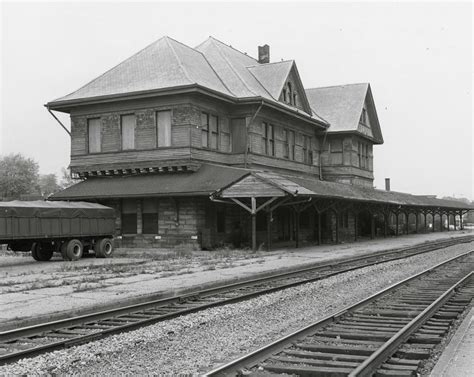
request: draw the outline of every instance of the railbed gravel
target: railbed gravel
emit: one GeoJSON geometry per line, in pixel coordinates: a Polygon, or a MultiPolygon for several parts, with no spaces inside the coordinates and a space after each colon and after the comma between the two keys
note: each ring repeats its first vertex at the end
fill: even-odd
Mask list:
{"type": "Polygon", "coordinates": [[[349,272],[326,279],[258,297],[250,300],[221,307],[213,308],[86,344],[23,360],[0,367],[0,375],[79,375],[83,376],[148,375],[199,375],[311,323],[318,319],[333,313],[374,293],[394,283],[454,256],[472,250],[473,243],[454,246],[402,260],[386,263],[349,272]]]}

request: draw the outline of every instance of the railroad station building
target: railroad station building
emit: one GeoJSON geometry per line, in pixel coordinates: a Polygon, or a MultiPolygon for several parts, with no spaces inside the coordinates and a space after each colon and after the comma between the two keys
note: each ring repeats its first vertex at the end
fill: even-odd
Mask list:
{"type": "Polygon", "coordinates": [[[305,89],[294,60],[271,62],[269,45],[258,47],[258,60],[211,37],[193,49],[168,37],[163,37],[74,92],[46,104],[47,110],[69,113],[71,121],[71,172],[80,182],[53,196],[52,200],[93,201],[116,208],[116,238],[119,245],[130,247],[167,247],[183,244],[209,249],[227,244],[238,247],[266,248],[287,243],[295,245],[349,241],[414,232],[448,230],[462,225],[462,215],[469,209],[462,203],[373,188],[373,148],[384,143],[370,84],[365,83],[305,89]]]}

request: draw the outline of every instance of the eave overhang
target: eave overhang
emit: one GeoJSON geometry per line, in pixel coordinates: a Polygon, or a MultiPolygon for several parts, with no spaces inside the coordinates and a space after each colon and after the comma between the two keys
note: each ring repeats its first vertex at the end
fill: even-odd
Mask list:
{"type": "Polygon", "coordinates": [[[226,102],[232,104],[238,105],[261,104],[302,120],[310,123],[325,130],[330,126],[328,122],[323,122],[313,118],[302,111],[290,109],[283,105],[260,96],[250,97],[242,97],[238,98],[221,93],[197,84],[169,88],[140,91],[129,93],[93,97],[60,101],[61,100],[48,102],[44,106],[48,109],[68,113],[73,108],[81,106],[93,105],[118,101],[124,101],[161,96],[185,94],[197,93],[212,97],[226,102]]]}

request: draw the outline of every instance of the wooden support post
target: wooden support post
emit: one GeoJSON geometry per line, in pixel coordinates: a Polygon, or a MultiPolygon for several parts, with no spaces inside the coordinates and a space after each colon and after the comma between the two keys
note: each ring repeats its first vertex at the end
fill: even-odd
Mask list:
{"type": "Polygon", "coordinates": [[[432,215],[432,232],[435,232],[435,212],[433,212],[432,215]]]}
{"type": "Polygon", "coordinates": [[[448,211],[447,216],[447,231],[450,231],[450,226],[449,228],[450,222],[450,215],[448,211]]]}
{"type": "Polygon", "coordinates": [[[406,224],[405,228],[407,236],[409,233],[409,213],[407,212],[405,212],[405,216],[406,224]]]}
{"type": "Polygon", "coordinates": [[[256,201],[255,197],[252,197],[251,200],[251,207],[252,227],[252,251],[255,252],[256,252],[257,248],[256,229],[256,201]]]}
{"type": "Polygon", "coordinates": [[[424,231],[427,232],[427,212],[424,212],[424,231]]]}
{"type": "Polygon", "coordinates": [[[456,213],[454,210],[453,214],[454,230],[455,231],[457,230],[456,221],[456,213]]]}
{"type": "Polygon", "coordinates": [[[358,212],[356,211],[354,211],[354,241],[357,241],[358,233],[358,212]]]}
{"type": "Polygon", "coordinates": [[[460,229],[462,230],[464,229],[463,224],[463,213],[461,209],[460,214],[460,229]]]}
{"type": "Polygon", "coordinates": [[[299,246],[299,240],[300,222],[300,211],[299,211],[295,209],[295,247],[298,248],[299,246]]]}
{"type": "Polygon", "coordinates": [[[397,211],[396,216],[396,236],[398,236],[399,224],[399,214],[397,211]]]}
{"type": "Polygon", "coordinates": [[[371,239],[374,239],[375,237],[375,218],[373,213],[371,213],[371,239]]]}
{"type": "Polygon", "coordinates": [[[385,211],[383,215],[384,217],[384,238],[386,238],[388,234],[388,220],[389,216],[385,211]]]}
{"type": "Polygon", "coordinates": [[[266,244],[267,247],[267,251],[270,251],[272,234],[272,211],[268,211],[267,214],[267,240],[266,244]]]}
{"type": "Polygon", "coordinates": [[[419,221],[419,214],[416,210],[415,213],[415,231],[416,235],[418,233],[419,221]]]}
{"type": "Polygon", "coordinates": [[[321,237],[321,227],[322,229],[321,222],[321,214],[318,210],[317,215],[318,213],[318,245],[321,245],[322,240],[321,237]]]}

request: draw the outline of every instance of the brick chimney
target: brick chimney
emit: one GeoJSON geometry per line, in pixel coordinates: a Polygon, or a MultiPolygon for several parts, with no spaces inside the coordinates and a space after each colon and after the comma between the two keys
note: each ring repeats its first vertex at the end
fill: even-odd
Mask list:
{"type": "Polygon", "coordinates": [[[390,178],[385,178],[385,189],[386,191],[390,191],[390,178]]]}
{"type": "Polygon", "coordinates": [[[262,64],[265,63],[269,63],[270,61],[270,49],[269,45],[265,44],[264,46],[258,46],[258,62],[262,64]]]}

